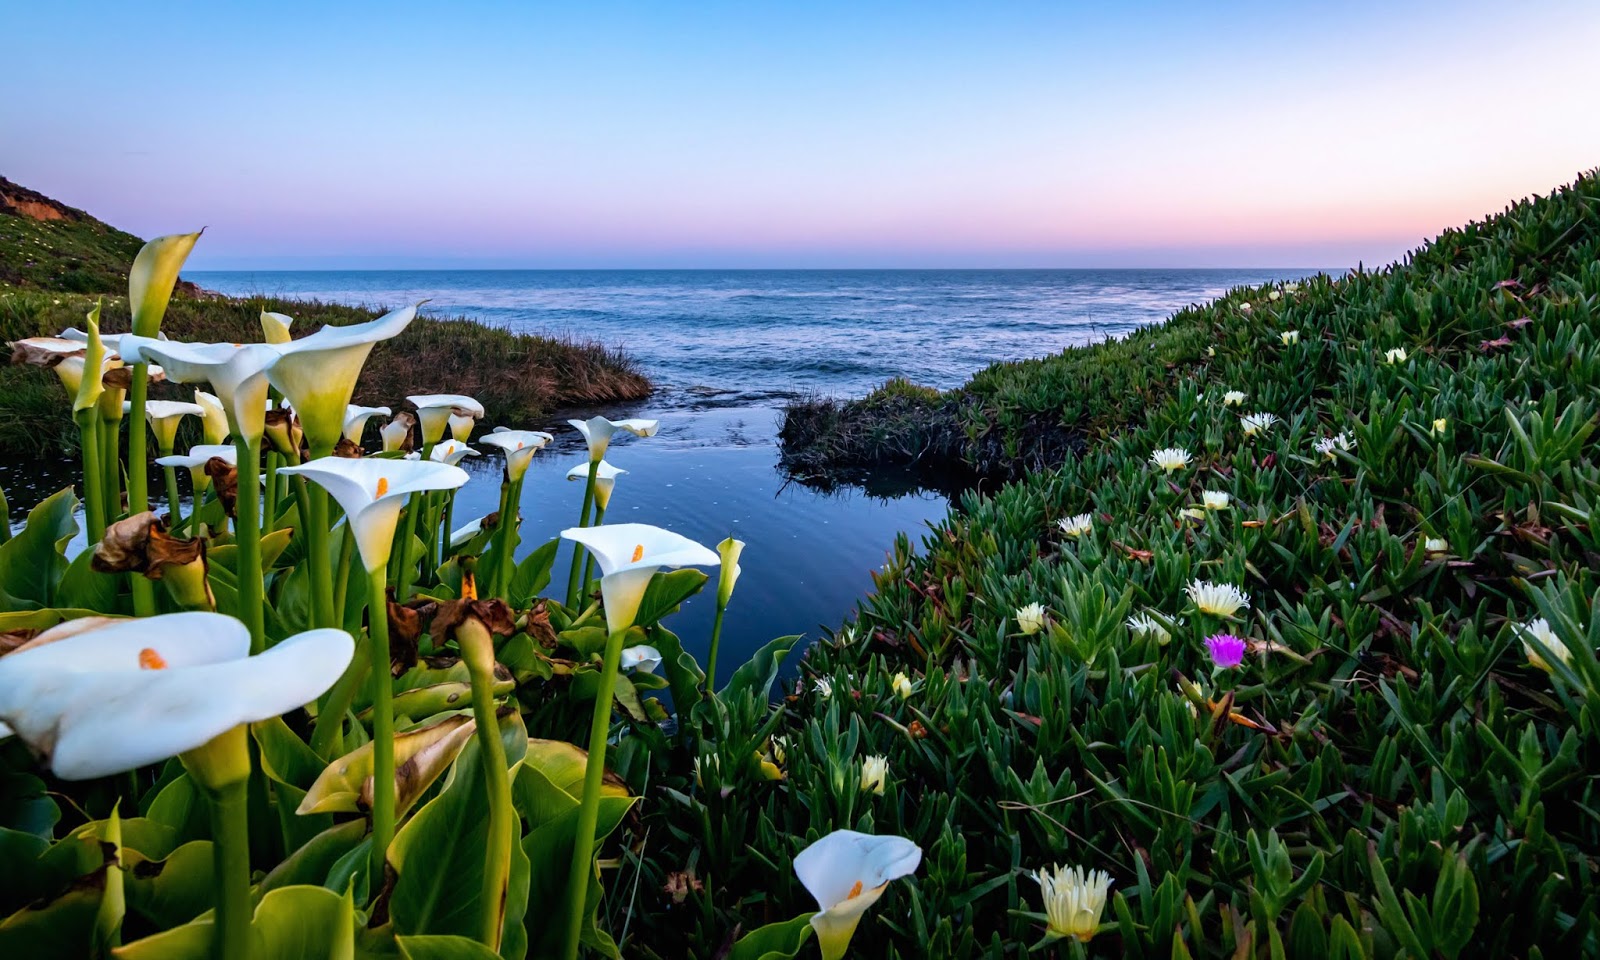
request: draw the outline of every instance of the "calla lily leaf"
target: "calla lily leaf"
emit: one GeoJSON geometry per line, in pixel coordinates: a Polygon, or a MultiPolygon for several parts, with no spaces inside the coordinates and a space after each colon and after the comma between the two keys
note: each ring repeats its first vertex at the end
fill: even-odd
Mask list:
{"type": "Polygon", "coordinates": [[[52,606],[54,588],[68,565],[63,555],[66,545],[79,530],[73,514],[78,504],[70,488],[63,488],[30,510],[25,528],[0,546],[0,607],[12,612],[52,606]]]}
{"type": "Polygon", "coordinates": [[[717,696],[725,700],[735,699],[749,692],[756,692],[763,698],[767,698],[783,663],[796,643],[801,639],[801,635],[792,635],[774,639],[762,647],[747,661],[738,668],[717,696]]]}
{"type": "Polygon", "coordinates": [[[395,941],[404,960],[498,960],[500,955],[477,941],[465,936],[453,935],[420,935],[395,937],[395,941]]]}
{"type": "Polygon", "coordinates": [[[367,834],[367,822],[363,819],[352,819],[330,827],[317,834],[289,855],[268,873],[258,886],[258,892],[263,895],[275,889],[298,884],[323,884],[338,861],[362,843],[367,834]]]}
{"type": "Polygon", "coordinates": [[[636,620],[638,626],[647,627],[676,611],[685,600],[699,592],[709,580],[708,575],[697,569],[688,568],[655,574],[641,602],[636,620]]]}
{"type": "Polygon", "coordinates": [[[181,846],[162,859],[149,858],[125,842],[122,849],[122,864],[126,877],[127,910],[158,930],[189,923],[212,907],[216,892],[213,845],[210,841],[192,841],[181,846]]]}
{"type": "Polygon", "coordinates": [[[148,337],[156,336],[183,264],[202,232],[164,236],[149,240],[137,254],[129,274],[129,304],[132,315],[132,329],[135,334],[148,337]]]}
{"type": "MultiPolygon", "coordinates": [[[[294,535],[293,529],[286,528],[263,534],[260,539],[261,565],[264,570],[271,570],[289,547],[294,535]]],[[[220,567],[237,576],[237,544],[226,544],[221,546],[211,547],[207,552],[207,559],[214,565],[220,567]]]]}
{"type": "MultiPolygon", "coordinates": [[[[397,816],[408,810],[451,764],[474,733],[477,725],[470,715],[463,714],[395,735],[395,787],[397,816]]],[[[297,812],[303,814],[363,811],[370,807],[372,792],[373,746],[370,742],[329,764],[308,791],[297,812]]]]}
{"type": "Polygon", "coordinates": [[[804,913],[790,920],[771,923],[754,930],[734,943],[731,950],[726,956],[726,960],[787,960],[797,955],[811,937],[813,929],[810,923],[813,913],[804,913]]]}
{"type": "MultiPolygon", "coordinates": [[[[264,895],[257,905],[251,925],[251,957],[263,960],[302,960],[353,956],[353,926],[350,922],[351,905],[347,899],[324,887],[307,885],[277,888],[264,895]],[[317,931],[315,953],[307,953],[307,931],[317,931]],[[345,940],[342,944],[337,932],[342,930],[345,940]]],[[[195,921],[125,945],[115,950],[112,955],[120,960],[209,960],[215,926],[210,912],[195,921]]]]}
{"type": "Polygon", "coordinates": [[[558,537],[542,545],[517,564],[513,574],[510,589],[512,606],[518,610],[530,605],[550,582],[552,568],[560,541],[558,537]]]}
{"type": "Polygon", "coordinates": [[[658,623],[648,630],[649,643],[661,652],[662,671],[666,678],[672,695],[672,701],[678,712],[684,716],[692,716],[695,705],[702,699],[701,689],[705,681],[705,674],[693,657],[685,651],[678,636],[658,623]]]}

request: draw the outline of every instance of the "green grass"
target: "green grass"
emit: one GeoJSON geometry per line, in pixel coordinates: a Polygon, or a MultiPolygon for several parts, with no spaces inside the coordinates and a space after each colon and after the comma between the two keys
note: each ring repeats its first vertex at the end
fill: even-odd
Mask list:
{"type": "MultiPolygon", "coordinates": [[[[783,782],[767,782],[735,746],[755,728],[732,724],[719,777],[698,791],[682,778],[663,790],[635,920],[639,956],[710,955],[731,931],[813,908],[787,866],[809,839],[837,827],[912,837],[926,854],[915,879],[893,883],[856,932],[855,957],[1019,957],[1044,934],[1037,869],[1061,862],[1110,871],[1114,891],[1088,955],[1108,957],[1571,957],[1600,955],[1600,601],[1596,430],[1600,399],[1600,180],[1595,176],[1443,235],[1392,268],[1241,290],[1126,339],[984,370],[962,389],[937,397],[897,386],[831,412],[864,435],[875,403],[930,431],[960,429],[951,460],[1018,476],[989,497],[975,492],[917,545],[902,537],[847,629],[810,649],[775,731],[787,737],[783,782]],[[1184,590],[1195,579],[1238,586],[1251,601],[1231,622],[1195,610],[1184,590]],[[1544,617],[1573,654],[1549,673],[1530,663],[1523,624],[1544,617]],[[1225,629],[1255,645],[1242,668],[1213,674],[1203,639],[1225,629]],[[1073,435],[1082,450],[1049,469],[1023,469],[1045,449],[1028,432],[1043,425],[1073,435]],[[689,868],[706,887],[678,909],[648,890],[689,868]],[[859,765],[869,754],[888,757],[890,785],[881,797],[859,791],[859,765]],[[1149,463],[1153,449],[1187,447],[1195,462],[1170,476],[1149,463]],[[1262,410],[1282,419],[1262,437],[1246,438],[1238,415],[1262,410]],[[1022,636],[1014,612],[1043,603],[1049,627],[1022,636]],[[1127,619],[1147,614],[1169,625],[1170,640],[1131,629],[1127,619]],[[1207,491],[1228,493],[1231,508],[1188,517],[1207,491]],[[1087,512],[1094,528],[1074,540],[1056,522],[1087,512]],[[1354,448],[1327,457],[1314,444],[1343,433],[1354,448]],[[889,681],[903,671],[915,684],[909,700],[894,695],[889,681]],[[1248,394],[1240,409],[1221,403],[1232,389],[1248,394]]],[[[821,429],[813,439],[865,459],[891,441],[837,441],[821,429]]]]}

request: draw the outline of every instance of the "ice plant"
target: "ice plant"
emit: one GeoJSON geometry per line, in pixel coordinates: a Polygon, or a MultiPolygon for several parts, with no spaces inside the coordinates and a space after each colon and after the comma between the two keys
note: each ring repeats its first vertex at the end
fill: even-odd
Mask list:
{"type": "Polygon", "coordinates": [[[1268,431],[1279,420],[1276,416],[1270,413],[1261,412],[1242,416],[1241,423],[1244,433],[1248,437],[1255,437],[1268,431]]]}
{"type": "MultiPolygon", "coordinates": [[[[304,476],[328,492],[342,508],[367,574],[371,670],[370,689],[373,705],[374,775],[372,877],[383,877],[385,853],[394,834],[395,813],[392,690],[388,624],[386,570],[402,505],[415,492],[456,489],[466,483],[469,476],[458,467],[427,461],[322,457],[300,465],[281,468],[280,473],[304,476]]],[[[313,746],[339,743],[338,728],[356,691],[354,684],[343,684],[320,713],[313,746]]]]}
{"type": "Polygon", "coordinates": [[[1190,600],[1200,612],[1219,617],[1230,617],[1240,609],[1249,607],[1248,596],[1231,584],[1221,584],[1195,579],[1186,588],[1186,593],[1190,600]]]}
{"type": "Polygon", "coordinates": [[[1241,665],[1246,647],[1245,641],[1234,635],[1222,633],[1207,637],[1204,643],[1216,669],[1231,669],[1241,665]]]}
{"type": "Polygon", "coordinates": [[[498,426],[494,431],[479,438],[479,442],[501,449],[504,453],[506,477],[513,482],[522,481],[534,455],[553,440],[553,435],[542,431],[513,430],[498,426]]]}
{"type": "MultiPolygon", "coordinates": [[[[717,549],[720,560],[717,599],[708,657],[707,674],[707,688],[715,691],[716,667],[721,631],[725,613],[737,580],[742,572],[739,562],[745,543],[730,536],[718,544],[717,549]]],[[[605,508],[602,502],[600,509],[602,517],[605,508]]]]}
{"type": "Polygon", "coordinates": [[[1146,613],[1140,613],[1130,616],[1126,621],[1126,625],[1132,634],[1139,637],[1148,636],[1154,636],[1159,645],[1166,645],[1171,639],[1170,633],[1163,624],[1146,613]]]}
{"type": "Polygon", "coordinates": [[[888,773],[888,765],[886,757],[879,755],[873,755],[865,758],[862,763],[860,780],[861,789],[865,792],[882,795],[886,785],[888,773]]]}
{"type": "Polygon", "coordinates": [[[1044,607],[1035,601],[1016,610],[1014,616],[1021,634],[1030,636],[1039,632],[1044,627],[1045,613],[1044,607]]]}
{"type": "Polygon", "coordinates": [[[797,878],[817,902],[819,910],[809,921],[816,933],[823,960],[839,960],[845,955],[854,932],[864,914],[882,895],[891,881],[912,874],[920,865],[922,849],[907,838],[892,835],[876,836],[849,830],[836,830],[811,844],[795,857],[793,865],[797,878]]]}
{"type": "Polygon", "coordinates": [[[663,567],[716,566],[721,562],[718,555],[697,542],[655,526],[633,523],[562,530],[561,537],[588,548],[594,554],[602,570],[601,588],[608,633],[591,720],[587,766],[569,880],[569,914],[564,945],[566,958],[576,958],[584,913],[585,892],[593,871],[594,842],[615,680],[624,637],[633,624],[651,578],[663,567]]]}
{"type": "Polygon", "coordinates": [[[1408,353],[1404,347],[1398,347],[1387,350],[1385,354],[1386,363],[1392,365],[1405,363],[1408,359],[1408,353]]]}
{"type": "Polygon", "coordinates": [[[425,451],[441,440],[453,416],[480,418],[486,413],[478,400],[462,395],[435,394],[431,395],[413,395],[405,398],[416,407],[421,424],[423,442],[425,451]]]}
{"type": "Polygon", "coordinates": [[[1518,630],[1523,634],[1523,645],[1529,664],[1548,673],[1554,672],[1551,664],[1529,640],[1533,639],[1543,646],[1546,651],[1565,664],[1571,664],[1571,652],[1565,644],[1554,632],[1546,619],[1540,618],[1519,626],[1518,630]]]}
{"type": "Polygon", "coordinates": [[[1204,509],[1208,511],[1218,511],[1230,509],[1231,497],[1227,492],[1215,491],[1203,491],[1202,496],[1202,504],[1204,509]]]}
{"type": "Polygon", "coordinates": [[[825,699],[831,698],[833,692],[833,688],[831,680],[824,676],[819,675],[814,680],[813,687],[817,692],[819,696],[825,699]]]}
{"type": "Polygon", "coordinates": [[[1449,551],[1449,545],[1446,539],[1439,538],[1426,538],[1424,544],[1424,555],[1430,559],[1435,559],[1448,555],[1449,551]]]}
{"type": "Polygon", "coordinates": [[[1289,330],[1281,332],[1280,337],[1281,343],[1285,346],[1293,345],[1299,342],[1300,336],[1298,330],[1289,330]]]}
{"type": "Polygon", "coordinates": [[[1349,452],[1355,449],[1356,441],[1346,433],[1342,432],[1333,437],[1320,439],[1313,444],[1314,450],[1330,460],[1336,459],[1336,452],[1349,452]]]}
{"type": "Polygon", "coordinates": [[[1151,463],[1169,473],[1186,468],[1191,462],[1191,453],[1184,448],[1163,448],[1154,451],[1149,459],[1151,463]]]}
{"type": "Polygon", "coordinates": [[[1222,401],[1224,406],[1236,407],[1241,406],[1245,400],[1247,395],[1243,391],[1233,390],[1225,391],[1222,401]]]}
{"type": "Polygon", "coordinates": [[[1036,874],[1048,920],[1048,933],[1055,938],[1073,937],[1080,942],[1089,942],[1097,932],[1111,882],[1109,874],[1104,871],[1057,865],[1052,869],[1041,869],[1036,874]]]}
{"type": "Polygon", "coordinates": [[[908,699],[912,696],[913,690],[912,682],[906,674],[902,672],[897,672],[892,679],[891,684],[891,688],[902,700],[908,699]]]}
{"type": "Polygon", "coordinates": [[[379,415],[388,416],[392,413],[388,406],[369,407],[351,404],[346,407],[342,431],[343,438],[358,446],[362,443],[366,425],[372,416],[379,415]]]}
{"type": "Polygon", "coordinates": [[[1433,420],[1430,432],[1435,436],[1443,436],[1446,432],[1448,428],[1448,418],[1438,418],[1433,420]]]}
{"type": "Polygon", "coordinates": [[[1085,513],[1059,520],[1057,525],[1066,536],[1073,538],[1079,538],[1092,531],[1093,523],[1093,518],[1091,513],[1085,513]]]}
{"type": "Polygon", "coordinates": [[[344,672],[354,652],[351,637],[339,630],[318,630],[289,637],[264,653],[250,657],[251,634],[238,620],[214,613],[180,613],[88,626],[68,621],[0,660],[0,719],[47,761],[54,775],[66,780],[90,779],[136,769],[177,755],[208,802],[212,822],[213,882],[217,888],[213,955],[240,958],[248,954],[252,912],[246,796],[251,764],[246,727],[315,700],[344,672]]]}

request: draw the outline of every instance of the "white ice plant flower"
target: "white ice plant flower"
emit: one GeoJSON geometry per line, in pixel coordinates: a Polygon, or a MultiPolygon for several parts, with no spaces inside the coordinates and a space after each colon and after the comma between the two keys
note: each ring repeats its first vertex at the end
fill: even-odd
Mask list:
{"type": "Polygon", "coordinates": [[[1388,349],[1385,354],[1386,362],[1391,365],[1402,364],[1408,360],[1408,353],[1405,348],[1400,347],[1388,349]]]}
{"type": "Polygon", "coordinates": [[[423,443],[430,446],[442,439],[452,416],[464,416],[476,419],[484,416],[484,409],[479,401],[463,395],[434,394],[409,396],[405,398],[416,407],[420,419],[423,443]]]}
{"type": "Polygon", "coordinates": [[[624,671],[634,671],[647,674],[654,673],[662,661],[662,655],[658,649],[649,645],[638,645],[625,648],[620,652],[619,668],[624,671]]]}
{"type": "Polygon", "coordinates": [[[903,700],[908,699],[912,696],[913,692],[912,682],[906,674],[902,672],[897,672],[892,679],[891,685],[892,690],[903,700]]]}
{"type": "Polygon", "coordinates": [[[1424,545],[1424,552],[1427,557],[1432,558],[1441,557],[1448,554],[1449,550],[1449,545],[1447,540],[1440,538],[1430,538],[1425,538],[1424,545]]]}
{"type": "Polygon", "coordinates": [[[1153,452],[1150,458],[1151,463],[1169,473],[1186,468],[1191,463],[1191,453],[1185,449],[1173,447],[1158,449],[1153,452]]]}
{"type": "Polygon", "coordinates": [[[1065,518],[1058,521],[1058,526],[1066,536],[1077,538],[1091,532],[1093,525],[1093,518],[1091,513],[1084,513],[1069,518],[1065,518]]]}
{"type": "Polygon", "coordinates": [[[1138,637],[1153,636],[1160,645],[1166,645],[1171,639],[1170,633],[1162,623],[1146,613],[1141,613],[1130,616],[1125,622],[1130,632],[1138,637]]]}
{"type": "Polygon", "coordinates": [[[1280,339],[1283,345],[1287,346],[1297,344],[1300,338],[1299,330],[1287,330],[1280,333],[1280,339]]]}
{"type": "Polygon", "coordinates": [[[145,766],[195,749],[240,725],[266,720],[317,699],[343,674],[353,655],[353,641],[343,630],[323,629],[291,636],[252,658],[249,630],[235,618],[213,613],[189,612],[110,622],[87,631],[68,623],[46,632],[0,660],[0,718],[39,755],[46,758],[54,775],[67,780],[93,779],[145,766]]]}
{"type": "Polygon", "coordinates": [[[1552,666],[1534,646],[1529,642],[1529,638],[1536,640],[1556,658],[1565,664],[1571,664],[1571,652],[1562,640],[1556,635],[1546,619],[1540,618],[1517,627],[1523,636],[1523,645],[1529,664],[1548,673],[1552,672],[1552,666]]]}
{"type": "Polygon", "coordinates": [[[1016,610],[1014,617],[1021,633],[1025,635],[1032,635],[1037,633],[1044,627],[1045,608],[1035,601],[1016,610]]]}
{"type": "Polygon", "coordinates": [[[823,960],[838,960],[843,957],[862,916],[882,895],[891,881],[912,874],[920,864],[922,851],[914,842],[898,836],[875,836],[848,830],[836,830],[811,844],[794,859],[793,866],[798,879],[816,901],[819,909],[809,922],[816,932],[823,960]]]}
{"type": "Polygon", "coordinates": [[[1200,612],[1219,617],[1230,617],[1240,609],[1250,607],[1248,596],[1236,587],[1229,584],[1222,584],[1195,579],[1186,588],[1186,595],[1200,612]]]}
{"type": "Polygon", "coordinates": [[[813,685],[819,696],[825,699],[831,697],[833,693],[833,688],[831,680],[824,676],[819,676],[814,679],[813,685]]]}
{"type": "Polygon", "coordinates": [[[717,554],[699,543],[667,530],[647,524],[626,523],[587,527],[569,528],[561,531],[561,537],[582,545],[595,557],[602,571],[602,595],[609,632],[615,634],[633,624],[650,579],[663,567],[717,567],[721,561],[717,554]]]}
{"type": "Polygon", "coordinates": [[[1357,442],[1344,431],[1333,437],[1320,439],[1313,444],[1315,451],[1330,460],[1336,459],[1336,451],[1349,452],[1355,449],[1357,442]]]}
{"type": "Polygon", "coordinates": [[[1442,436],[1447,432],[1448,426],[1448,418],[1438,418],[1433,420],[1430,432],[1433,436],[1442,436]]]}
{"type": "Polygon", "coordinates": [[[573,419],[568,421],[586,440],[590,462],[603,460],[613,436],[619,431],[631,433],[639,437],[653,437],[659,430],[659,420],[635,418],[613,421],[599,415],[586,421],[573,419]]]}
{"type": "Polygon", "coordinates": [[[387,417],[391,415],[391,409],[387,406],[372,407],[350,404],[346,408],[342,431],[343,438],[359,446],[362,442],[366,425],[370,418],[376,415],[381,415],[387,417]]]}
{"type": "Polygon", "coordinates": [[[1241,406],[1247,397],[1246,392],[1235,390],[1229,390],[1224,393],[1222,402],[1224,406],[1236,407],[1241,406]]]}
{"type": "Polygon", "coordinates": [[[1202,505],[1206,511],[1219,511],[1229,509],[1231,501],[1230,493],[1218,491],[1203,491],[1202,496],[1202,505]]]}
{"type": "Polygon", "coordinates": [[[279,474],[302,475],[322,486],[344,510],[366,570],[370,573],[383,568],[388,563],[400,510],[411,493],[455,490],[467,482],[469,475],[458,467],[434,461],[323,457],[301,465],[280,468],[279,474]]]}
{"type": "Polygon", "coordinates": [[[873,755],[865,758],[862,763],[861,772],[861,787],[862,791],[878,795],[883,795],[888,775],[888,765],[887,758],[881,755],[873,755]]]}
{"type": "Polygon", "coordinates": [[[1263,434],[1279,421],[1272,413],[1260,412],[1241,416],[1241,425],[1246,436],[1253,437],[1263,434]]]}
{"type": "Polygon", "coordinates": [[[1111,878],[1107,872],[1057,865],[1054,870],[1042,869],[1036,873],[1047,915],[1049,933],[1059,938],[1072,937],[1086,944],[1097,932],[1111,883],[1111,878]]]}
{"type": "Polygon", "coordinates": [[[490,433],[479,438],[479,442],[502,449],[505,457],[507,478],[514,483],[524,477],[534,455],[553,439],[552,435],[543,431],[513,430],[498,426],[490,433]]]}
{"type": "MultiPolygon", "coordinates": [[[[617,478],[629,471],[615,467],[602,459],[595,467],[595,499],[601,510],[607,509],[617,478]]],[[[583,462],[570,469],[566,475],[568,481],[587,481],[591,467],[591,462],[583,462]]]]}

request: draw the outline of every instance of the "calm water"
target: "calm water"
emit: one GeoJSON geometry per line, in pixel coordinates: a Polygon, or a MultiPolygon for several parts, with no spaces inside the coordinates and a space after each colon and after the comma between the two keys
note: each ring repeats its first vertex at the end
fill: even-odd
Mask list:
{"type": "MultiPolygon", "coordinates": [[[[618,438],[607,459],[630,472],[619,480],[609,518],[655,523],[711,545],[731,534],[747,542],[741,579],[724,627],[723,674],[772,637],[837,626],[870,587],[869,571],[881,567],[897,533],[919,534],[949,509],[946,496],[881,477],[872,494],[849,488],[826,495],[786,481],[776,468],[776,421],[783,399],[808,392],[853,397],[897,375],[938,387],[954,386],[991,361],[1041,355],[1132,330],[1241,284],[1302,276],[1314,271],[493,271],[195,273],[190,277],[205,287],[234,295],[257,293],[381,306],[431,297],[430,309],[530,332],[573,333],[620,346],[661,388],[650,400],[596,412],[661,418],[661,434],[646,440],[618,438]]],[[[545,423],[515,425],[549,429],[559,440],[535,459],[524,490],[524,550],[546,541],[574,521],[583,489],[563,475],[584,458],[581,439],[557,417],[545,423]]],[[[0,478],[16,509],[71,481],[66,471],[0,462],[0,478]]],[[[497,508],[498,464],[488,456],[463,463],[474,475],[457,499],[457,524],[497,508]]],[[[703,663],[714,601],[711,591],[693,599],[669,622],[703,663]]],[[[567,559],[561,554],[552,594],[564,588],[567,559]]]]}

